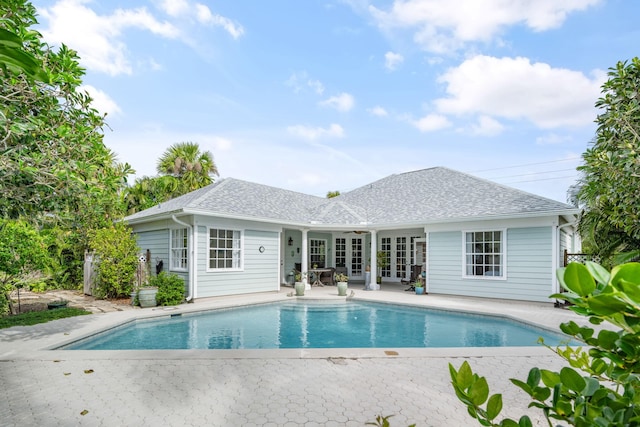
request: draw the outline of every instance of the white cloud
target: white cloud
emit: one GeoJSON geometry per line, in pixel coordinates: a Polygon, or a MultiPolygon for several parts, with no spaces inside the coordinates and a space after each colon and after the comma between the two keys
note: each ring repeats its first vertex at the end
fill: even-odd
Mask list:
{"type": "Polygon", "coordinates": [[[370,114],[375,116],[382,117],[388,116],[388,113],[383,107],[379,106],[375,106],[375,107],[367,109],[367,110],[370,114]]]}
{"type": "Polygon", "coordinates": [[[322,95],[324,91],[324,87],[322,83],[318,80],[307,80],[307,85],[313,89],[316,94],[321,95],[322,95]]]}
{"type": "Polygon", "coordinates": [[[371,5],[367,9],[381,28],[387,30],[398,28],[409,28],[414,30],[414,41],[430,52],[444,53],[461,48],[465,43],[478,41],[485,42],[495,40],[507,27],[523,25],[534,31],[543,31],[559,27],[570,13],[586,9],[601,2],[603,0],[569,0],[565,1],[549,0],[482,0],[457,0],[453,8],[450,0],[394,0],[392,6],[385,11],[371,5]]]}
{"type": "Polygon", "coordinates": [[[390,51],[386,53],[385,54],[385,66],[388,70],[392,71],[396,69],[398,65],[399,65],[404,61],[404,57],[400,54],[398,54],[390,51]]]}
{"type": "Polygon", "coordinates": [[[128,28],[144,29],[166,38],[178,38],[180,31],[169,22],[159,22],[144,8],[126,10],[118,9],[112,15],[99,16],[92,10],[84,5],[87,0],[61,0],[49,9],[39,9],[39,13],[49,21],[49,27],[41,31],[45,39],[50,43],[59,45],[63,43],[73,47],[79,54],[82,65],[89,69],[113,75],[132,73],[126,45],[123,41],[123,31],[128,28]]]}
{"type": "MultiPolygon", "coordinates": [[[[189,31],[182,31],[177,22],[175,23],[158,19],[144,7],[128,9],[119,8],[109,15],[99,15],[86,5],[92,3],[88,0],[59,0],[52,7],[38,9],[39,14],[48,21],[48,26],[41,31],[45,40],[53,45],[67,44],[77,51],[82,65],[88,69],[112,75],[129,74],[133,72],[124,32],[130,29],[144,30],[165,39],[180,39],[188,43],[189,31]]],[[[232,37],[239,38],[245,30],[241,26],[222,16],[213,13],[204,5],[196,4],[192,7],[186,0],[164,0],[159,5],[162,10],[172,18],[193,16],[203,24],[223,27],[232,37]]]]}
{"type": "Polygon", "coordinates": [[[497,58],[479,55],[465,61],[460,66],[450,69],[438,79],[446,85],[447,97],[434,100],[438,113],[456,115],[475,114],[515,120],[527,120],[542,128],[553,128],[565,126],[577,127],[591,124],[595,118],[596,112],[593,105],[600,92],[601,74],[592,79],[580,72],[559,68],[555,68],[543,63],[532,63],[526,58],[497,58]]]}
{"type": "Polygon", "coordinates": [[[319,102],[319,105],[325,107],[333,108],[341,112],[348,112],[354,107],[355,103],[353,96],[347,93],[342,93],[336,96],[333,96],[323,101],[319,102]]]}
{"type": "Polygon", "coordinates": [[[187,14],[189,10],[189,5],[188,1],[184,0],[164,0],[159,3],[159,7],[166,13],[171,16],[176,17],[187,14]]]}
{"type": "Polygon", "coordinates": [[[292,88],[295,93],[299,93],[306,90],[307,88],[311,88],[316,94],[321,95],[324,91],[324,87],[322,83],[318,80],[311,79],[306,71],[292,73],[291,75],[285,83],[285,85],[292,88]]]}
{"type": "Polygon", "coordinates": [[[313,140],[318,139],[324,137],[340,138],[344,137],[344,129],[340,125],[336,124],[331,124],[328,128],[316,127],[312,127],[301,125],[290,126],[286,128],[290,134],[301,137],[308,140],[313,140]]]}
{"type": "Polygon", "coordinates": [[[472,133],[476,135],[485,136],[494,136],[499,134],[503,131],[504,127],[501,123],[491,117],[483,115],[479,117],[477,124],[472,126],[472,133]]]}
{"type": "Polygon", "coordinates": [[[92,99],[91,106],[97,110],[101,113],[105,113],[109,115],[112,115],[121,113],[121,110],[117,103],[103,91],[98,89],[93,86],[89,85],[83,85],[79,87],[79,91],[86,91],[92,99]]]}
{"type": "Polygon", "coordinates": [[[210,24],[215,26],[219,26],[226,30],[235,40],[244,34],[244,28],[240,25],[235,23],[228,18],[217,14],[213,14],[207,6],[202,4],[196,4],[195,7],[198,21],[204,24],[210,24]]]}
{"type": "Polygon", "coordinates": [[[412,122],[412,124],[422,132],[428,132],[440,130],[451,126],[451,122],[447,118],[446,116],[438,114],[429,114],[424,117],[418,120],[412,122]]]}

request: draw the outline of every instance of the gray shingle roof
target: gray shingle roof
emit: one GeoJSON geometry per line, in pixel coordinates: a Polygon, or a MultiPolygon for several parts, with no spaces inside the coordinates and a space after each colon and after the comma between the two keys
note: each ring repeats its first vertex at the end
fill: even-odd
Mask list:
{"type": "Polygon", "coordinates": [[[328,199],[231,178],[222,179],[206,187],[127,217],[126,221],[137,222],[172,213],[197,211],[204,214],[229,216],[295,224],[308,224],[344,226],[360,226],[365,222],[371,225],[395,225],[437,222],[449,220],[511,216],[576,213],[575,209],[569,205],[491,182],[443,167],[436,167],[400,174],[392,175],[334,198],[328,199]]]}

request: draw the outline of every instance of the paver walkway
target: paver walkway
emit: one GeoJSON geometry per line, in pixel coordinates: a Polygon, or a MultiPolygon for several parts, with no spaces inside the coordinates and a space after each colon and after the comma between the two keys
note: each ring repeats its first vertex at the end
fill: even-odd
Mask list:
{"type": "MultiPolygon", "coordinates": [[[[0,330],[0,424],[6,426],[362,426],[375,420],[376,415],[394,415],[390,420],[393,427],[415,423],[419,426],[476,426],[454,394],[450,384],[448,362],[458,367],[467,359],[475,371],[488,378],[492,392],[502,392],[506,414],[516,418],[527,412],[535,418],[534,425],[545,425],[538,412],[527,411],[528,398],[509,382],[509,377],[525,379],[530,368],[535,366],[558,370],[563,364],[560,358],[542,348],[494,349],[396,349],[398,356],[388,356],[383,349],[355,350],[332,350],[140,351],[105,352],[46,350],[55,344],[134,316],[159,314],[161,310],[144,309],[107,313],[61,320],[27,328],[21,327],[0,330]]],[[[555,324],[574,317],[568,310],[554,309],[552,304],[533,304],[434,296],[421,297],[395,292],[357,292],[357,297],[489,312],[534,318],[541,324],[555,324]]],[[[177,310],[189,310],[287,298],[285,289],[279,293],[215,299],[182,306],[177,310]]],[[[336,289],[312,290],[314,296],[325,297],[336,289]]]]}

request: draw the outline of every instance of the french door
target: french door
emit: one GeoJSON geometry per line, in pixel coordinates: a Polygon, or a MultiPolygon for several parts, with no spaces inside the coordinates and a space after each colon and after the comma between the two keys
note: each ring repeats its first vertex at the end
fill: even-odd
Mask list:
{"type": "Polygon", "coordinates": [[[364,268],[365,264],[364,255],[364,239],[361,237],[339,237],[335,239],[335,267],[347,267],[348,271],[348,275],[350,279],[359,280],[364,280],[364,268]]]}

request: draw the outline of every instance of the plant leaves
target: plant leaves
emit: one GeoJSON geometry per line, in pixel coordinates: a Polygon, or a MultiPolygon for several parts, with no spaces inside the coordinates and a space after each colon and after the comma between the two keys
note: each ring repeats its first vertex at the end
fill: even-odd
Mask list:
{"type": "Polygon", "coordinates": [[[486,409],[487,415],[487,419],[491,420],[495,419],[502,409],[503,405],[502,398],[501,394],[494,394],[488,400],[486,409]]]}
{"type": "Polygon", "coordinates": [[[590,295],[594,291],[596,287],[594,278],[591,275],[589,271],[583,264],[577,263],[570,263],[566,268],[563,275],[565,286],[572,292],[580,296],[585,296],[590,295]]]}
{"type": "Polygon", "coordinates": [[[586,382],[583,377],[574,370],[567,367],[563,367],[560,372],[560,377],[564,386],[573,391],[578,392],[582,391],[586,387],[586,382]]]}

